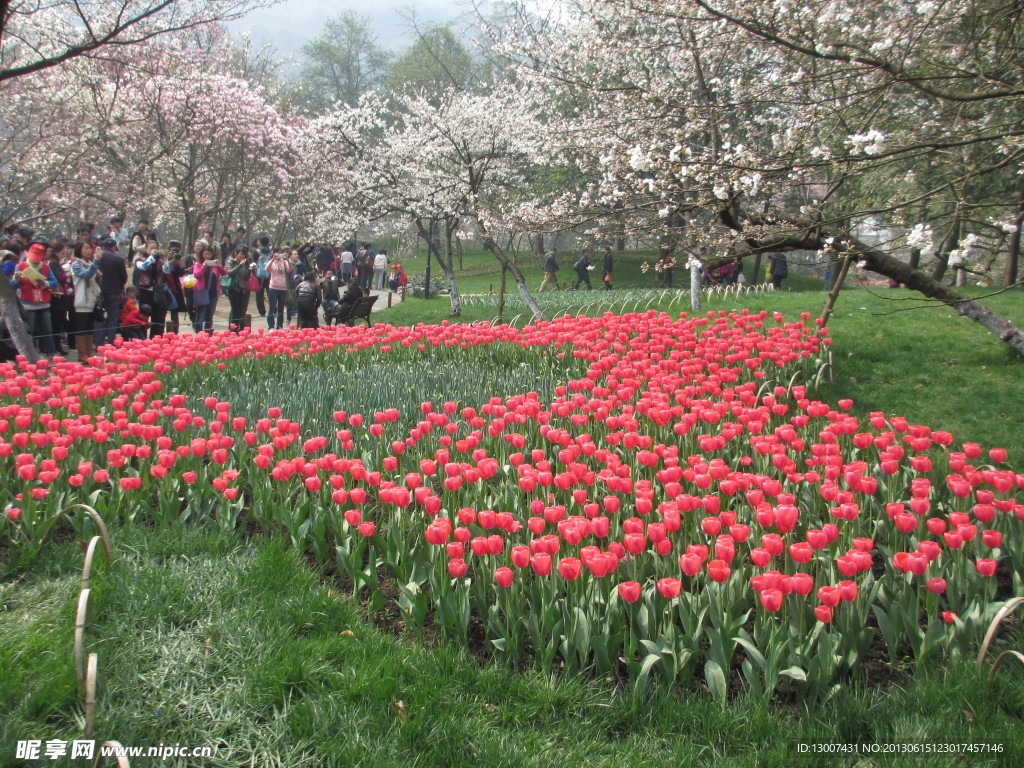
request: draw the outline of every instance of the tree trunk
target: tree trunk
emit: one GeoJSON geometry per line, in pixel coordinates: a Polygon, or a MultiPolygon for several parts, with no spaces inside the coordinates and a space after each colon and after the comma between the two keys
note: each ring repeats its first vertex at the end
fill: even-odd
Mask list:
{"type": "Polygon", "coordinates": [[[918,270],[914,270],[903,262],[860,243],[856,243],[858,254],[867,262],[866,268],[891,278],[924,295],[942,302],[955,309],[957,313],[980,324],[1007,344],[1024,358],[1024,331],[988,308],[965,297],[918,270]]]}
{"type": "Polygon", "coordinates": [[[1018,276],[1020,248],[1021,244],[1021,229],[1024,224],[1024,186],[1018,192],[1018,209],[1015,221],[1016,229],[1010,239],[1006,269],[1003,282],[1006,287],[1016,284],[1018,276]]]}
{"type": "Polygon", "coordinates": [[[544,238],[543,234],[538,234],[530,236],[530,240],[533,256],[539,259],[543,259],[544,255],[544,238]]]}
{"type": "Polygon", "coordinates": [[[455,242],[455,248],[459,266],[460,271],[464,270],[463,259],[464,254],[462,242],[460,238],[456,237],[455,242]]]}
{"type": "Polygon", "coordinates": [[[754,270],[753,275],[750,281],[750,285],[755,285],[760,283],[762,279],[761,277],[762,253],[758,252],[755,256],[754,265],[754,270]]]}
{"type": "Polygon", "coordinates": [[[921,251],[920,249],[915,248],[911,250],[909,258],[909,266],[913,269],[919,269],[920,265],[921,251]]]}
{"type": "Polygon", "coordinates": [[[948,267],[949,252],[955,249],[960,241],[961,219],[958,211],[952,222],[950,232],[944,240],[937,254],[937,262],[932,274],[932,279],[937,282],[941,282],[948,267]]]}
{"type": "Polygon", "coordinates": [[[491,252],[503,266],[511,272],[517,284],[521,297],[533,313],[535,319],[546,319],[546,316],[528,289],[525,280],[518,266],[510,262],[508,258],[497,242],[488,234],[481,221],[477,218],[476,223],[480,229],[484,247],[491,252]]]}
{"type": "Polygon", "coordinates": [[[505,303],[506,279],[507,273],[507,269],[503,266],[501,271],[501,275],[499,293],[498,315],[499,323],[503,323],[503,315],[505,303]]]}
{"type": "Polygon", "coordinates": [[[695,313],[699,312],[701,308],[701,279],[702,267],[695,263],[691,263],[690,270],[691,309],[695,313]]]}
{"type": "Polygon", "coordinates": [[[435,239],[430,237],[430,233],[423,225],[421,221],[417,219],[416,224],[419,233],[428,244],[428,263],[433,256],[444,271],[449,286],[450,298],[450,315],[454,317],[461,316],[461,298],[456,281],[450,251],[446,260],[441,257],[439,246],[435,239]]]}
{"type": "MultiPolygon", "coordinates": [[[[458,220],[446,224],[445,257],[445,261],[443,267],[449,285],[451,309],[449,314],[454,317],[461,317],[461,297],[456,283],[453,262],[453,235],[458,225],[458,220]]],[[[458,242],[457,236],[454,242],[458,242]]]]}
{"type": "Polygon", "coordinates": [[[844,284],[851,262],[851,258],[845,258],[842,263],[841,267],[836,270],[838,274],[832,282],[828,298],[821,317],[823,325],[827,324],[839,294],[844,284]]]}
{"type": "Polygon", "coordinates": [[[20,303],[15,292],[5,275],[0,281],[0,310],[5,318],[8,331],[17,351],[31,363],[39,361],[39,354],[32,339],[27,330],[21,316],[20,309],[20,303]]]}

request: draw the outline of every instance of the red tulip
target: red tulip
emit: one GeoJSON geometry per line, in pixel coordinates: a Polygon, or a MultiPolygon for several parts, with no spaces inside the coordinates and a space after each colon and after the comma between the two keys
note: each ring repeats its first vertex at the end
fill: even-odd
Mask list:
{"type": "Polygon", "coordinates": [[[468,567],[464,560],[460,559],[451,559],[448,563],[448,569],[451,576],[455,578],[460,578],[464,577],[468,569],[468,567]]]}
{"type": "Polygon", "coordinates": [[[808,543],[801,542],[790,545],[789,550],[790,557],[797,563],[807,563],[813,556],[813,547],[808,543]]]}
{"type": "Polygon", "coordinates": [[[988,558],[978,558],[975,563],[978,573],[985,577],[991,577],[996,573],[997,564],[995,560],[988,558]]]}
{"type": "Polygon", "coordinates": [[[707,568],[709,576],[716,582],[721,583],[727,580],[731,574],[731,570],[726,562],[717,559],[709,562],[707,568]]]}
{"type": "Polygon", "coordinates": [[[982,540],[986,546],[993,549],[1001,546],[1002,540],[1002,533],[997,530],[989,529],[982,532],[982,540]]]}
{"type": "Polygon", "coordinates": [[[560,560],[558,564],[558,571],[563,578],[570,581],[575,580],[579,577],[582,569],[582,561],[576,558],[568,557],[560,560]]]}
{"type": "Polygon", "coordinates": [[[510,554],[513,565],[518,568],[525,568],[530,564],[531,556],[529,547],[525,546],[517,546],[512,548],[510,554]]]}
{"type": "Polygon", "coordinates": [[[684,554],[679,558],[679,562],[682,572],[688,576],[692,577],[700,572],[703,562],[699,556],[692,554],[684,554]]]}
{"type": "Polygon", "coordinates": [[[776,612],[781,608],[784,595],[779,589],[765,589],[759,596],[761,603],[767,612],[776,612]]]}
{"type": "Polygon", "coordinates": [[[858,586],[855,582],[847,580],[839,582],[837,586],[841,600],[847,602],[851,602],[857,599],[858,593],[858,586]]]}
{"type": "Polygon", "coordinates": [[[801,596],[806,596],[810,594],[814,586],[814,580],[810,575],[802,573],[796,573],[791,578],[792,591],[801,596]]]}
{"type": "Polygon", "coordinates": [[[941,578],[936,577],[930,579],[926,582],[926,586],[929,591],[935,594],[942,594],[946,589],[946,580],[941,578]]]}
{"type": "Polygon", "coordinates": [[[640,598],[642,589],[640,584],[634,581],[622,582],[618,587],[618,591],[620,596],[625,602],[630,603],[636,602],[640,598]]]}
{"type": "Polygon", "coordinates": [[[535,553],[531,559],[531,567],[535,574],[539,576],[546,576],[550,574],[552,567],[552,559],[550,555],[546,553],[535,553]]]}
{"type": "Polygon", "coordinates": [[[509,567],[501,567],[496,570],[494,575],[495,581],[499,587],[507,588],[512,584],[514,577],[514,572],[509,567]]]}
{"type": "Polygon", "coordinates": [[[667,577],[658,580],[656,586],[659,593],[663,598],[670,599],[677,597],[681,590],[681,580],[674,578],[667,577]]]}
{"type": "Polygon", "coordinates": [[[817,594],[820,601],[827,606],[833,608],[841,602],[842,598],[839,589],[834,586],[824,586],[819,589],[817,594]]]}

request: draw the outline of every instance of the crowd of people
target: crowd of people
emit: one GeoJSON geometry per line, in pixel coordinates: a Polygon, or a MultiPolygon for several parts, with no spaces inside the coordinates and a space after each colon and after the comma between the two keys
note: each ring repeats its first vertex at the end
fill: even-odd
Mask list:
{"type": "MultiPolygon", "coordinates": [[[[47,236],[17,225],[6,228],[0,242],[4,276],[16,291],[25,325],[43,354],[50,357],[76,349],[79,360],[86,360],[102,345],[113,343],[119,335],[128,340],[181,331],[183,321],[197,333],[212,330],[217,305],[225,296],[230,304],[228,328],[237,331],[251,326],[250,304],[254,295],[257,312],[271,330],[283,329],[294,321],[300,327],[318,327],[321,310],[327,324],[345,321],[356,301],[372,289],[400,291],[409,281],[401,264],[391,264],[385,250],[375,251],[370,243],[352,243],[337,247],[307,242],[296,247],[272,247],[269,236],[261,236],[248,243],[244,226],[218,240],[208,231],[188,249],[175,239],[162,244],[158,234],[142,219],[132,231],[125,228],[123,218],[114,216],[102,235],[94,223],[80,223],[74,239],[47,236]]],[[[10,356],[9,344],[0,351],[10,356]]]]}

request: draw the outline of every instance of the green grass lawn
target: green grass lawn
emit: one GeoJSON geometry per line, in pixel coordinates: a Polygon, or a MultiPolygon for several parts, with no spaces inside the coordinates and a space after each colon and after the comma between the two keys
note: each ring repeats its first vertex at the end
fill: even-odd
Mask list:
{"type": "MultiPolygon", "coordinates": [[[[1003,744],[1002,755],[929,757],[926,765],[1019,765],[1024,758],[1021,719],[1024,714],[1024,671],[1009,667],[990,684],[971,668],[933,669],[913,677],[897,672],[884,689],[850,684],[826,706],[805,715],[784,701],[768,704],[738,699],[723,707],[698,691],[660,691],[637,697],[608,680],[582,681],[506,670],[448,647],[419,643],[374,627],[327,579],[279,541],[223,534],[201,525],[152,532],[139,525],[114,532],[118,558],[96,574],[94,620],[89,629],[89,650],[99,653],[101,688],[96,736],[136,747],[161,743],[218,747],[215,758],[187,764],[223,766],[520,766],[837,765],[834,757],[799,757],[798,744],[825,741],[930,743],[960,741],[1003,744]]],[[[82,711],[75,687],[71,640],[80,551],[71,543],[52,546],[1,597],[6,619],[0,623],[0,766],[15,766],[14,745],[17,739],[80,738],[82,711]]],[[[869,765],[904,765],[901,760],[879,759],[869,765]]],[[[186,764],[139,760],[132,765],[186,764]]]]}

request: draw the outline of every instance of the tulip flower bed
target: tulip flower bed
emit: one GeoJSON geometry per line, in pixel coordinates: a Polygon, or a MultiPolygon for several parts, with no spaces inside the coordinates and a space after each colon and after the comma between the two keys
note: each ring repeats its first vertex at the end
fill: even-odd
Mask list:
{"type": "Polygon", "coordinates": [[[453,325],[176,337],[126,344],[92,367],[63,363],[0,368],[0,476],[14,498],[0,518],[0,538],[10,551],[40,548],[60,510],[77,501],[92,504],[106,519],[154,523],[210,517],[229,530],[243,523],[287,535],[293,544],[336,566],[356,593],[377,609],[393,598],[408,629],[420,634],[428,627],[461,646],[480,646],[509,662],[624,676],[640,687],[655,678],[686,686],[698,677],[721,699],[737,684],[760,696],[787,687],[815,702],[882,645],[890,661],[911,657],[919,664],[967,654],[981,639],[1000,589],[1019,591],[1024,577],[1022,476],[1006,466],[1006,451],[956,443],[953,435],[880,413],[858,420],[849,401],[819,403],[808,388],[829,340],[826,328],[763,311],[674,318],[657,312],[558,319],[521,328],[453,325]]]}

